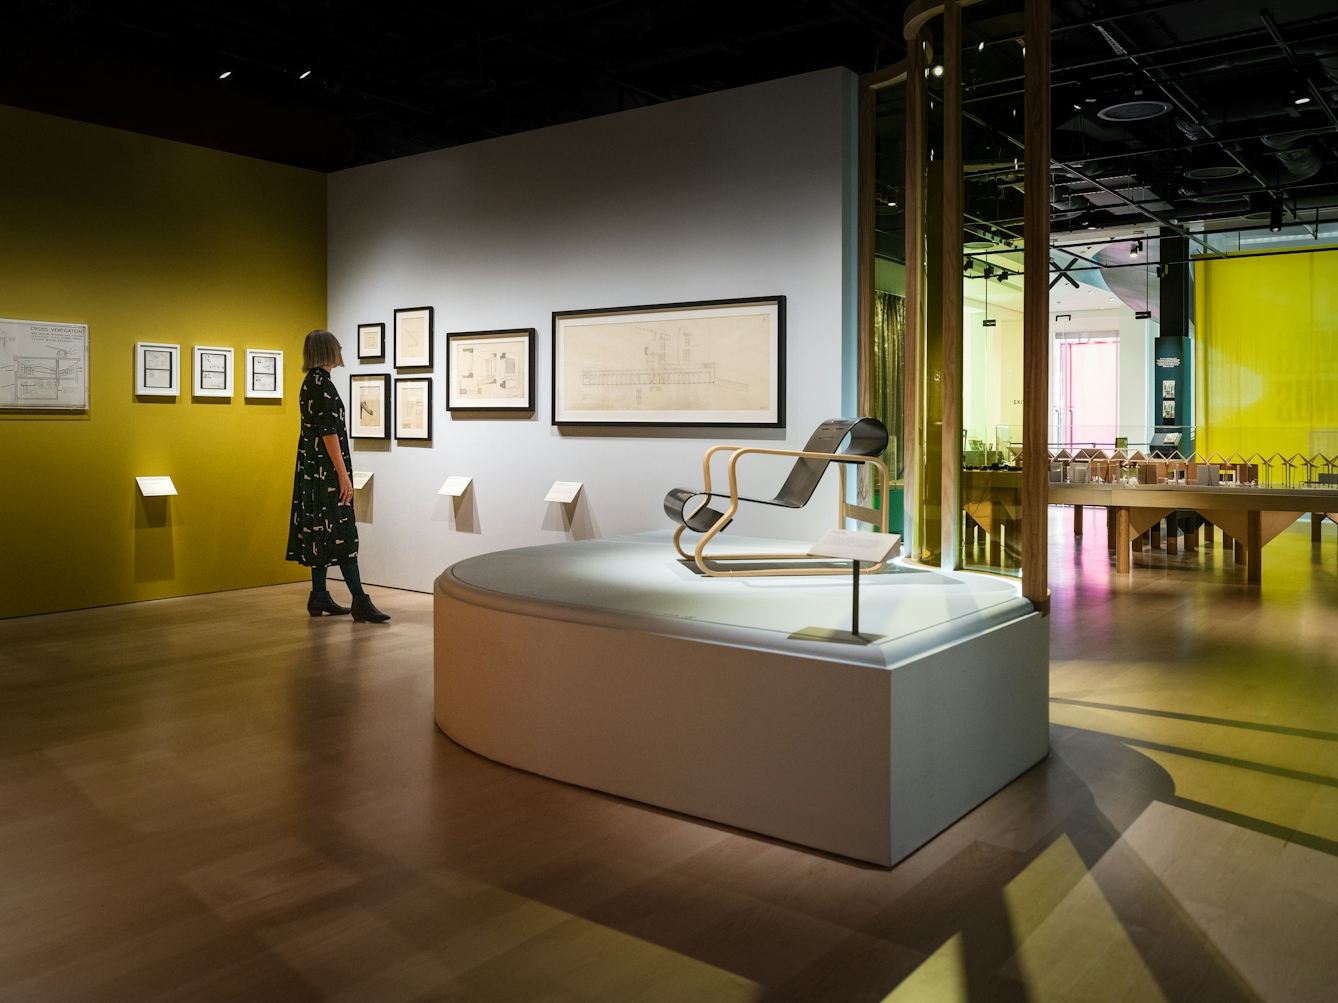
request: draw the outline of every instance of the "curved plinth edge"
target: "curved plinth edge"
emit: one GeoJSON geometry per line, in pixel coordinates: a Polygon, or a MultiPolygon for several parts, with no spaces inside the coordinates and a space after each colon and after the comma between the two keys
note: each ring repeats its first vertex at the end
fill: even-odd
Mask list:
{"type": "MultiPolygon", "coordinates": [[[[717,623],[691,637],[691,621],[664,630],[663,618],[480,589],[448,570],[437,582],[435,595],[434,714],[439,727],[456,742],[493,760],[553,778],[884,866],[904,856],[1035,762],[1047,752],[1048,629],[1041,617],[1029,611],[896,664],[851,661],[845,645],[813,643],[790,649],[754,643],[752,627],[717,623]]],[[[611,581],[638,570],[613,547],[603,552],[611,581]]],[[[578,550],[568,550],[577,579],[593,574],[578,550]]],[[[544,549],[550,572],[564,563],[560,544],[544,549]]]]}

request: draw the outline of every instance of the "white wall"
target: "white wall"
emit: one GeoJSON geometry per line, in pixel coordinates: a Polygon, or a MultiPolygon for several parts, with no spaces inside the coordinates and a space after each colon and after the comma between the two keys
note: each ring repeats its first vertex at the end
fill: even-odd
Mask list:
{"type": "MultiPolygon", "coordinates": [[[[736,441],[800,447],[821,420],[843,414],[843,373],[853,374],[854,74],[834,69],[335,173],[329,179],[329,320],[353,372],[391,372],[390,366],[357,364],[353,333],[358,323],[391,322],[393,309],[431,304],[436,308],[435,431],[430,446],[353,440],[353,467],[374,472],[369,497],[359,502],[362,576],[371,583],[425,590],[446,566],[464,557],[499,549],[671,527],[661,507],[667,489],[701,484],[700,455],[710,443],[736,441]],[[776,294],[787,296],[787,430],[559,430],[551,425],[551,312],[569,310],[776,294]],[[530,326],[538,330],[537,413],[528,420],[453,419],[443,408],[444,333],[530,326]],[[586,484],[572,516],[541,498],[558,478],[586,484]],[[459,510],[437,488],[449,474],[472,475],[475,485],[459,510]]],[[[835,524],[834,471],[805,511],[749,510],[729,531],[812,540],[835,524]]],[[[789,465],[759,462],[747,493],[772,493],[789,465]]],[[[347,400],[347,374],[336,379],[347,400]]]]}
{"type": "Polygon", "coordinates": [[[1158,324],[1148,319],[1139,320],[1128,306],[1121,306],[1119,312],[1119,368],[1119,435],[1126,437],[1132,446],[1149,443],[1155,423],[1153,413],[1157,403],[1152,391],[1153,377],[1153,342],[1158,324]]]}

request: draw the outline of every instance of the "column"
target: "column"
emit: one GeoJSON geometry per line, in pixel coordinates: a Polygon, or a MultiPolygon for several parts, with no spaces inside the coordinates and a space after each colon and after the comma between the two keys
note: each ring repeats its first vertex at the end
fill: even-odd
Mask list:
{"type": "Polygon", "coordinates": [[[1247,559],[1247,582],[1254,583],[1261,583],[1262,538],[1261,527],[1261,511],[1253,510],[1247,513],[1247,539],[1246,543],[1247,559]]]}

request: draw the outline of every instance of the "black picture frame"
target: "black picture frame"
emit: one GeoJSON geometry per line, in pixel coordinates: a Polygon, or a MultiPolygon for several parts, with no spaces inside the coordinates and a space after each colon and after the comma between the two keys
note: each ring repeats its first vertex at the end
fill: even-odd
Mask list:
{"type": "Polygon", "coordinates": [[[434,369],[434,350],[435,346],[434,327],[434,309],[431,305],[418,307],[400,308],[393,310],[393,367],[397,369],[434,369]],[[427,326],[426,333],[427,351],[426,362],[406,362],[401,360],[400,329],[400,318],[402,314],[417,313],[426,312],[427,326]]]}
{"type": "Polygon", "coordinates": [[[551,421],[554,426],[591,427],[635,427],[658,428],[693,427],[732,428],[786,428],[786,297],[782,295],[767,296],[677,302],[582,310],[554,311],[552,315],[551,370],[551,421]],[[560,377],[559,324],[567,318],[599,317],[620,314],[632,315],[658,312],[751,306],[761,304],[774,304],[776,312],[776,353],[775,382],[772,388],[775,418],[769,421],[691,420],[599,420],[560,418],[559,381],[560,377]]]}
{"type": "Polygon", "coordinates": [[[429,376],[407,376],[394,379],[394,406],[392,411],[393,435],[397,441],[433,441],[433,378],[429,376]],[[400,435],[399,409],[401,394],[401,385],[406,383],[426,384],[425,417],[426,435],[400,435]]]}
{"type": "Polygon", "coordinates": [[[384,322],[361,324],[356,326],[357,356],[358,360],[384,359],[385,355],[386,331],[384,322]],[[373,328],[378,329],[378,351],[373,354],[363,352],[363,330],[373,328]]]}
{"type": "Polygon", "coordinates": [[[464,332],[448,332],[446,336],[446,379],[445,404],[447,412],[499,412],[532,414],[536,408],[536,394],[535,390],[537,329],[533,328],[510,328],[497,330],[464,332]],[[516,340],[523,337],[527,342],[526,361],[527,369],[525,398],[519,403],[495,403],[499,398],[479,398],[477,402],[462,403],[456,395],[454,360],[457,345],[468,340],[516,340]]]}
{"type": "Polygon", "coordinates": [[[348,433],[350,439],[387,440],[391,438],[391,429],[394,418],[391,379],[390,374],[351,374],[349,378],[348,433]],[[383,430],[381,434],[360,434],[357,430],[362,424],[355,420],[359,404],[354,388],[360,383],[377,381],[382,382],[383,420],[383,430]]]}

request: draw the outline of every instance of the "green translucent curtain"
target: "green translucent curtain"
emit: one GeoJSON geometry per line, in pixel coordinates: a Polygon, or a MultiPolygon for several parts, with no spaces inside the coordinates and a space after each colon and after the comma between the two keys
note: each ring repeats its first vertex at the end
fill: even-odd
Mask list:
{"type": "Polygon", "coordinates": [[[905,301],[902,296],[875,290],[874,299],[872,344],[870,351],[869,415],[882,421],[889,429],[889,445],[882,457],[894,481],[900,483],[904,476],[904,451],[901,437],[904,402],[905,301]]]}

